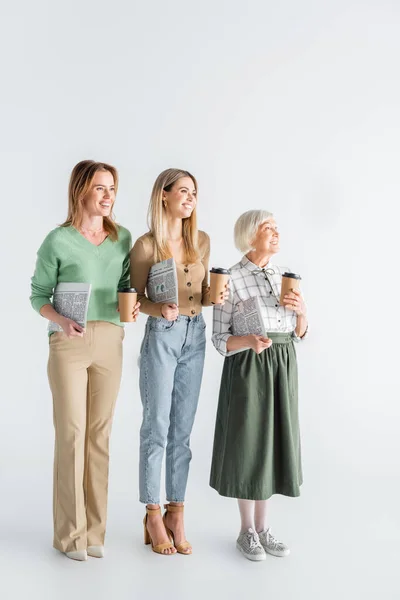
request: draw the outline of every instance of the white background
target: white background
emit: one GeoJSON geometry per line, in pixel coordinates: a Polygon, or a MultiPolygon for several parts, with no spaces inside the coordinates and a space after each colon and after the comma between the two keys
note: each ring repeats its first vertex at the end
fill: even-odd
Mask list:
{"type": "MultiPolygon", "coordinates": [[[[0,441],[1,490],[0,535],[0,590],[4,599],[85,597],[97,599],[166,598],[273,598],[308,600],[399,598],[399,512],[398,259],[400,176],[400,85],[399,81],[400,7],[396,0],[166,1],[16,1],[1,4],[1,195],[2,201],[1,272],[2,355],[0,441]],[[130,229],[134,239],[146,231],[146,212],[153,180],[167,166],[191,170],[199,179],[199,226],[211,235],[213,266],[232,266],[240,257],[233,245],[233,223],[243,211],[260,207],[274,212],[282,233],[280,262],[301,273],[311,321],[310,340],[298,347],[304,477],[301,499],[275,497],[270,504],[270,522],[276,534],[292,547],[291,557],[252,564],[234,550],[239,524],[235,501],[220,497],[207,486],[222,359],[209,342],[198,414],[192,439],[193,457],[187,497],[187,534],[194,547],[194,556],[159,557],[141,543],[143,508],[138,501],[138,435],[141,413],[136,362],[145,319],[127,327],[123,381],[113,428],[106,559],[77,564],[52,549],[52,470],[53,436],[51,399],[46,377],[47,347],[46,323],[29,306],[29,287],[37,249],[46,234],[66,217],[68,177],[75,162],[87,158],[110,162],[119,168],[121,182],[116,207],[117,220],[130,229]]],[[[211,309],[205,309],[210,338],[211,309]]]]}

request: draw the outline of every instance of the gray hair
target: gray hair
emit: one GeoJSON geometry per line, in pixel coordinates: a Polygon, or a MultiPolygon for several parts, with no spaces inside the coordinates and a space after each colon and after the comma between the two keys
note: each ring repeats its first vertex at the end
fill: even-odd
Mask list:
{"type": "Polygon", "coordinates": [[[253,249],[252,243],[260,225],[268,219],[274,216],[273,214],[264,210],[251,210],[242,214],[235,223],[234,232],[234,239],[235,245],[241,252],[245,254],[253,249]]]}

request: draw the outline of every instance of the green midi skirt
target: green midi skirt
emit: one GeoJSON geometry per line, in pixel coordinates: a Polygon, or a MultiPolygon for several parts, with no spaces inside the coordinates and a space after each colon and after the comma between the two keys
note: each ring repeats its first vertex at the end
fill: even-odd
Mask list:
{"type": "Polygon", "coordinates": [[[273,341],[272,346],[260,354],[247,350],[225,358],[221,383],[216,421],[210,482],[211,486],[224,496],[242,499],[265,500],[275,494],[294,497],[299,496],[302,479],[300,440],[298,412],[298,390],[296,354],[291,334],[272,333],[268,335],[273,341]]]}

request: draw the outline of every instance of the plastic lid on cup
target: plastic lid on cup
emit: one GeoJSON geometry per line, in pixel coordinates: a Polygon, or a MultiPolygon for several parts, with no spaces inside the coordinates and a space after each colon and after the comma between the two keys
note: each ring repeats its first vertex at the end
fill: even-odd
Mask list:
{"type": "Polygon", "coordinates": [[[137,293],[137,290],[134,288],[122,288],[117,290],[119,291],[117,292],[122,293],[137,293]]]}
{"type": "Polygon", "coordinates": [[[222,274],[226,275],[227,273],[228,275],[230,274],[230,270],[222,268],[214,268],[214,267],[210,269],[210,273],[222,274]]]}
{"type": "Polygon", "coordinates": [[[293,278],[291,279],[301,280],[301,276],[299,275],[298,274],[285,272],[286,273],[283,273],[282,277],[293,278]]]}

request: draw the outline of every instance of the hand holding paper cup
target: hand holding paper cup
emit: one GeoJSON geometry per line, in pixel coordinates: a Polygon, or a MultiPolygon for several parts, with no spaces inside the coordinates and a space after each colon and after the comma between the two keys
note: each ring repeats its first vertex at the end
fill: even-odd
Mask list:
{"type": "Polygon", "coordinates": [[[120,316],[120,322],[134,322],[135,320],[133,314],[134,309],[137,302],[137,292],[135,288],[124,288],[118,290],[118,305],[120,316]]]}
{"type": "Polygon", "coordinates": [[[288,294],[294,290],[298,290],[301,280],[301,276],[297,274],[285,272],[282,276],[282,283],[280,299],[280,305],[284,307],[284,295],[288,294]]]}
{"type": "Polygon", "coordinates": [[[212,304],[224,304],[224,296],[226,289],[226,285],[229,281],[230,277],[230,271],[226,269],[222,268],[212,268],[210,271],[210,299],[212,304]]]}

